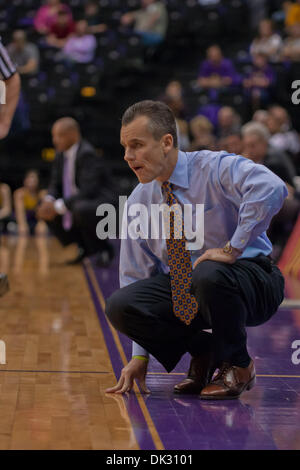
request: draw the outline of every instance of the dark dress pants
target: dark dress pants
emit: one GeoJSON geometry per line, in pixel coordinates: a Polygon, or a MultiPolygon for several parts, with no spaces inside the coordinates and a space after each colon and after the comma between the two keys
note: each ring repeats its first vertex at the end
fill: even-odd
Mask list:
{"type": "Polygon", "coordinates": [[[100,201],[86,200],[77,200],[74,204],[71,211],[72,217],[72,226],[70,230],[65,230],[63,226],[63,216],[58,216],[52,221],[48,223],[49,228],[56,238],[65,246],[66,246],[72,243],[76,243],[85,250],[86,254],[89,255],[106,250],[112,254],[112,247],[108,240],[100,240],[97,236],[96,231],[96,227],[100,219],[100,218],[96,216],[96,211],[100,201]]]}
{"type": "Polygon", "coordinates": [[[169,373],[174,368],[182,356],[187,352],[194,356],[213,350],[217,365],[224,360],[241,367],[246,367],[250,361],[247,349],[247,341],[246,326],[256,326],[267,322],[277,310],[284,297],[284,278],[279,270],[268,257],[261,255],[255,258],[239,259],[232,265],[208,260],[201,262],[193,272],[191,291],[195,296],[199,307],[197,315],[190,325],[186,325],[173,314],[169,274],[159,274],[148,279],[138,281],[118,290],[107,300],[106,313],[113,326],[144,348],[160,362],[169,373]],[[212,334],[202,330],[212,328],[212,334]]]}

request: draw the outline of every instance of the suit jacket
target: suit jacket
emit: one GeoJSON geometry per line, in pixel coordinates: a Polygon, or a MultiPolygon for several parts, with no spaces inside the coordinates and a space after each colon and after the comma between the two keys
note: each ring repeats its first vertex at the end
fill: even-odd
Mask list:
{"type": "Polygon", "coordinates": [[[94,148],[86,140],[81,140],[78,149],[75,159],[75,166],[74,170],[75,184],[78,189],[77,193],[66,199],[63,196],[63,179],[64,157],[63,153],[57,153],[53,164],[50,183],[47,193],[57,199],[62,197],[67,208],[71,211],[75,202],[81,200],[90,200],[97,201],[99,204],[103,202],[111,202],[113,198],[112,191],[112,185],[110,175],[103,158],[98,156],[94,148]]]}

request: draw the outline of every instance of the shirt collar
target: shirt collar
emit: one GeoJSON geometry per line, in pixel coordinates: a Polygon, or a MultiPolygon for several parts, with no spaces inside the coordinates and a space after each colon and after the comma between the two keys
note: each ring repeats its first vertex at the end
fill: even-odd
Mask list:
{"type": "Polygon", "coordinates": [[[71,157],[76,155],[79,147],[79,142],[75,142],[70,148],[65,151],[64,152],[64,156],[67,158],[71,158],[71,157]]]}
{"type": "Polygon", "coordinates": [[[188,172],[188,168],[187,157],[185,152],[179,151],[178,153],[178,157],[176,165],[174,170],[170,178],[169,177],[169,182],[173,184],[186,189],[189,187],[188,172]]]}

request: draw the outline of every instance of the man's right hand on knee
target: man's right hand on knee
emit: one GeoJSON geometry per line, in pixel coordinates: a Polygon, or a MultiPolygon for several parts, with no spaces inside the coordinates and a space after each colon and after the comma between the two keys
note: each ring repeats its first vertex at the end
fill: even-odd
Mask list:
{"type": "Polygon", "coordinates": [[[142,393],[150,393],[150,391],[147,387],[146,383],[146,379],[148,364],[148,358],[141,359],[137,357],[133,357],[129,363],[122,369],[121,376],[116,386],[113,387],[106,390],[107,393],[115,393],[120,394],[128,392],[133,388],[134,381],[136,378],[139,382],[142,393]]]}

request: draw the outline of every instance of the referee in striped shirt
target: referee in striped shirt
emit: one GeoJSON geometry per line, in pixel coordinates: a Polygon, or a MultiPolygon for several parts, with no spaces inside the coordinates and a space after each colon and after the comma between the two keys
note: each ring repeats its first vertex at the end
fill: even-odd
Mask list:
{"type": "Polygon", "coordinates": [[[1,38],[0,39],[0,80],[4,81],[5,84],[6,94],[5,104],[0,104],[0,139],[5,138],[9,132],[14,113],[18,103],[20,92],[20,79],[19,75],[6,50],[2,43],[1,38]]]}
{"type": "MultiPolygon", "coordinates": [[[[5,83],[0,83],[2,93],[5,85],[5,104],[0,103],[0,140],[6,137],[10,129],[15,110],[18,103],[20,92],[20,78],[13,63],[12,62],[0,38],[0,80],[5,83]]],[[[0,296],[4,295],[9,290],[7,275],[3,273],[0,273],[0,296]]],[[[2,101],[3,103],[3,96],[1,96],[2,101]]]]}

